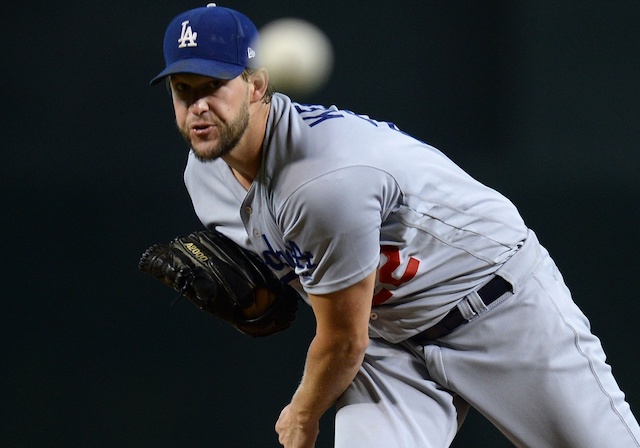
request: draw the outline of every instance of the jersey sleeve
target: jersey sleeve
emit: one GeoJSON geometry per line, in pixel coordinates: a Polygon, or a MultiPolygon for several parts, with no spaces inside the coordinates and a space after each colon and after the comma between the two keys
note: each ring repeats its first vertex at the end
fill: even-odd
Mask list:
{"type": "Polygon", "coordinates": [[[305,253],[312,254],[312,263],[297,270],[302,285],[307,292],[314,294],[325,294],[335,292],[350,286],[363,279],[379,266],[380,254],[380,232],[382,220],[393,210],[400,194],[397,184],[389,174],[376,168],[361,166],[352,166],[333,170],[306,182],[294,190],[282,204],[277,217],[286,242],[293,243],[305,253]]]}

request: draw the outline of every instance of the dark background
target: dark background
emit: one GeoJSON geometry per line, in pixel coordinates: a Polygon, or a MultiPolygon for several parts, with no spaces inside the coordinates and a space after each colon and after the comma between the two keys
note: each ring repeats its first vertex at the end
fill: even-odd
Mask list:
{"type": "MultiPolygon", "coordinates": [[[[148,82],[163,66],[161,43],[166,24],[180,11],[205,4],[192,1],[25,2],[12,0],[4,3],[2,17],[2,239],[2,361],[0,443],[6,447],[277,447],[273,425],[299,380],[314,321],[306,307],[290,331],[264,340],[250,340],[182,300],[171,306],[175,293],[137,271],[138,257],[150,245],[199,227],[181,180],[187,149],[175,131],[169,98],[162,87],[150,88],[148,82]]],[[[369,2],[274,0],[267,2],[231,0],[220,5],[242,10],[260,26],[281,16],[301,16],[324,28],[336,47],[336,66],[327,87],[304,101],[332,104],[388,121],[443,150],[473,175],[510,197],[557,261],[577,301],[591,319],[593,331],[601,337],[618,380],[636,412],[640,402],[640,385],[634,368],[638,362],[638,272],[640,92],[640,1],[437,1],[369,2]]],[[[472,413],[454,446],[504,447],[511,446],[476,413],[472,413]]],[[[332,412],[323,421],[318,447],[332,447],[332,412]]]]}

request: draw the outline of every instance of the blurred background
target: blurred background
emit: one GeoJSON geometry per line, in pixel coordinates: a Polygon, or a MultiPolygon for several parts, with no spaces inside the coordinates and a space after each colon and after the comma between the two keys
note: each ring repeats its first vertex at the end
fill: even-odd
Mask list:
{"type": "MultiPolygon", "coordinates": [[[[138,257],[148,246],[200,227],[181,180],[187,149],[175,129],[169,97],[163,87],[149,88],[148,81],[163,68],[162,40],[165,27],[176,14],[206,2],[158,0],[91,2],[9,2],[4,3],[2,18],[2,230],[7,246],[2,257],[3,310],[0,325],[2,343],[0,443],[5,447],[278,447],[273,425],[299,381],[314,322],[309,309],[303,308],[290,331],[264,340],[251,340],[180,299],[172,306],[175,293],[137,271],[138,257]]],[[[640,408],[640,384],[637,379],[640,302],[637,291],[640,201],[640,1],[494,1],[409,0],[395,3],[374,0],[366,2],[272,0],[268,2],[230,0],[218,4],[244,11],[259,26],[286,15],[305,18],[324,30],[335,46],[335,72],[323,90],[302,101],[342,107],[389,122],[444,151],[471,174],[510,197],[557,261],[579,305],[591,319],[593,330],[602,340],[615,374],[637,416],[640,408]]],[[[474,411],[453,446],[508,447],[508,443],[474,411]]],[[[333,413],[324,417],[318,448],[332,447],[333,413]]]]}

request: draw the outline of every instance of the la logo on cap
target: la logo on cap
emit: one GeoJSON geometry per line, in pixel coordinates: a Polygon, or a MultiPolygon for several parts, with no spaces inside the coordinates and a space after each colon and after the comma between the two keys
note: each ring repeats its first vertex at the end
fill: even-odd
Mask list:
{"type": "Polygon", "coordinates": [[[200,7],[183,12],[172,19],[165,31],[163,42],[163,50],[166,68],[150,81],[152,85],[169,76],[180,73],[190,73],[213,78],[228,80],[237,77],[249,66],[258,66],[256,50],[253,44],[258,35],[257,29],[248,17],[232,9],[215,6],[211,3],[208,7],[200,7]]]}
{"type": "Polygon", "coordinates": [[[191,26],[188,26],[190,20],[185,20],[187,21],[182,22],[181,36],[178,40],[179,45],[178,48],[195,47],[197,46],[196,39],[198,34],[197,32],[193,32],[191,26]]]}

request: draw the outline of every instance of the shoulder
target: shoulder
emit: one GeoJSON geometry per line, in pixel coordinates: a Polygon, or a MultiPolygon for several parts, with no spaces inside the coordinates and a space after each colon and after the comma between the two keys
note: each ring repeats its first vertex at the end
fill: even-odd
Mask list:
{"type": "Polygon", "coordinates": [[[298,164],[287,167],[280,177],[281,181],[273,191],[274,211],[278,220],[285,229],[302,219],[306,222],[313,222],[317,230],[358,228],[364,220],[378,223],[391,212],[402,199],[403,194],[396,180],[388,173],[375,167],[336,162],[332,164],[319,166],[311,161],[303,161],[298,164]]]}
{"type": "Polygon", "coordinates": [[[409,139],[415,141],[414,138],[402,132],[392,123],[374,119],[366,115],[360,114],[332,105],[328,106],[319,104],[304,104],[292,101],[289,97],[281,94],[275,94],[272,100],[271,114],[268,127],[271,131],[269,138],[282,139],[286,136],[288,145],[293,145],[301,143],[311,145],[318,143],[325,147],[330,141],[340,145],[379,145],[383,143],[388,145],[394,141],[407,143],[409,139]]]}

